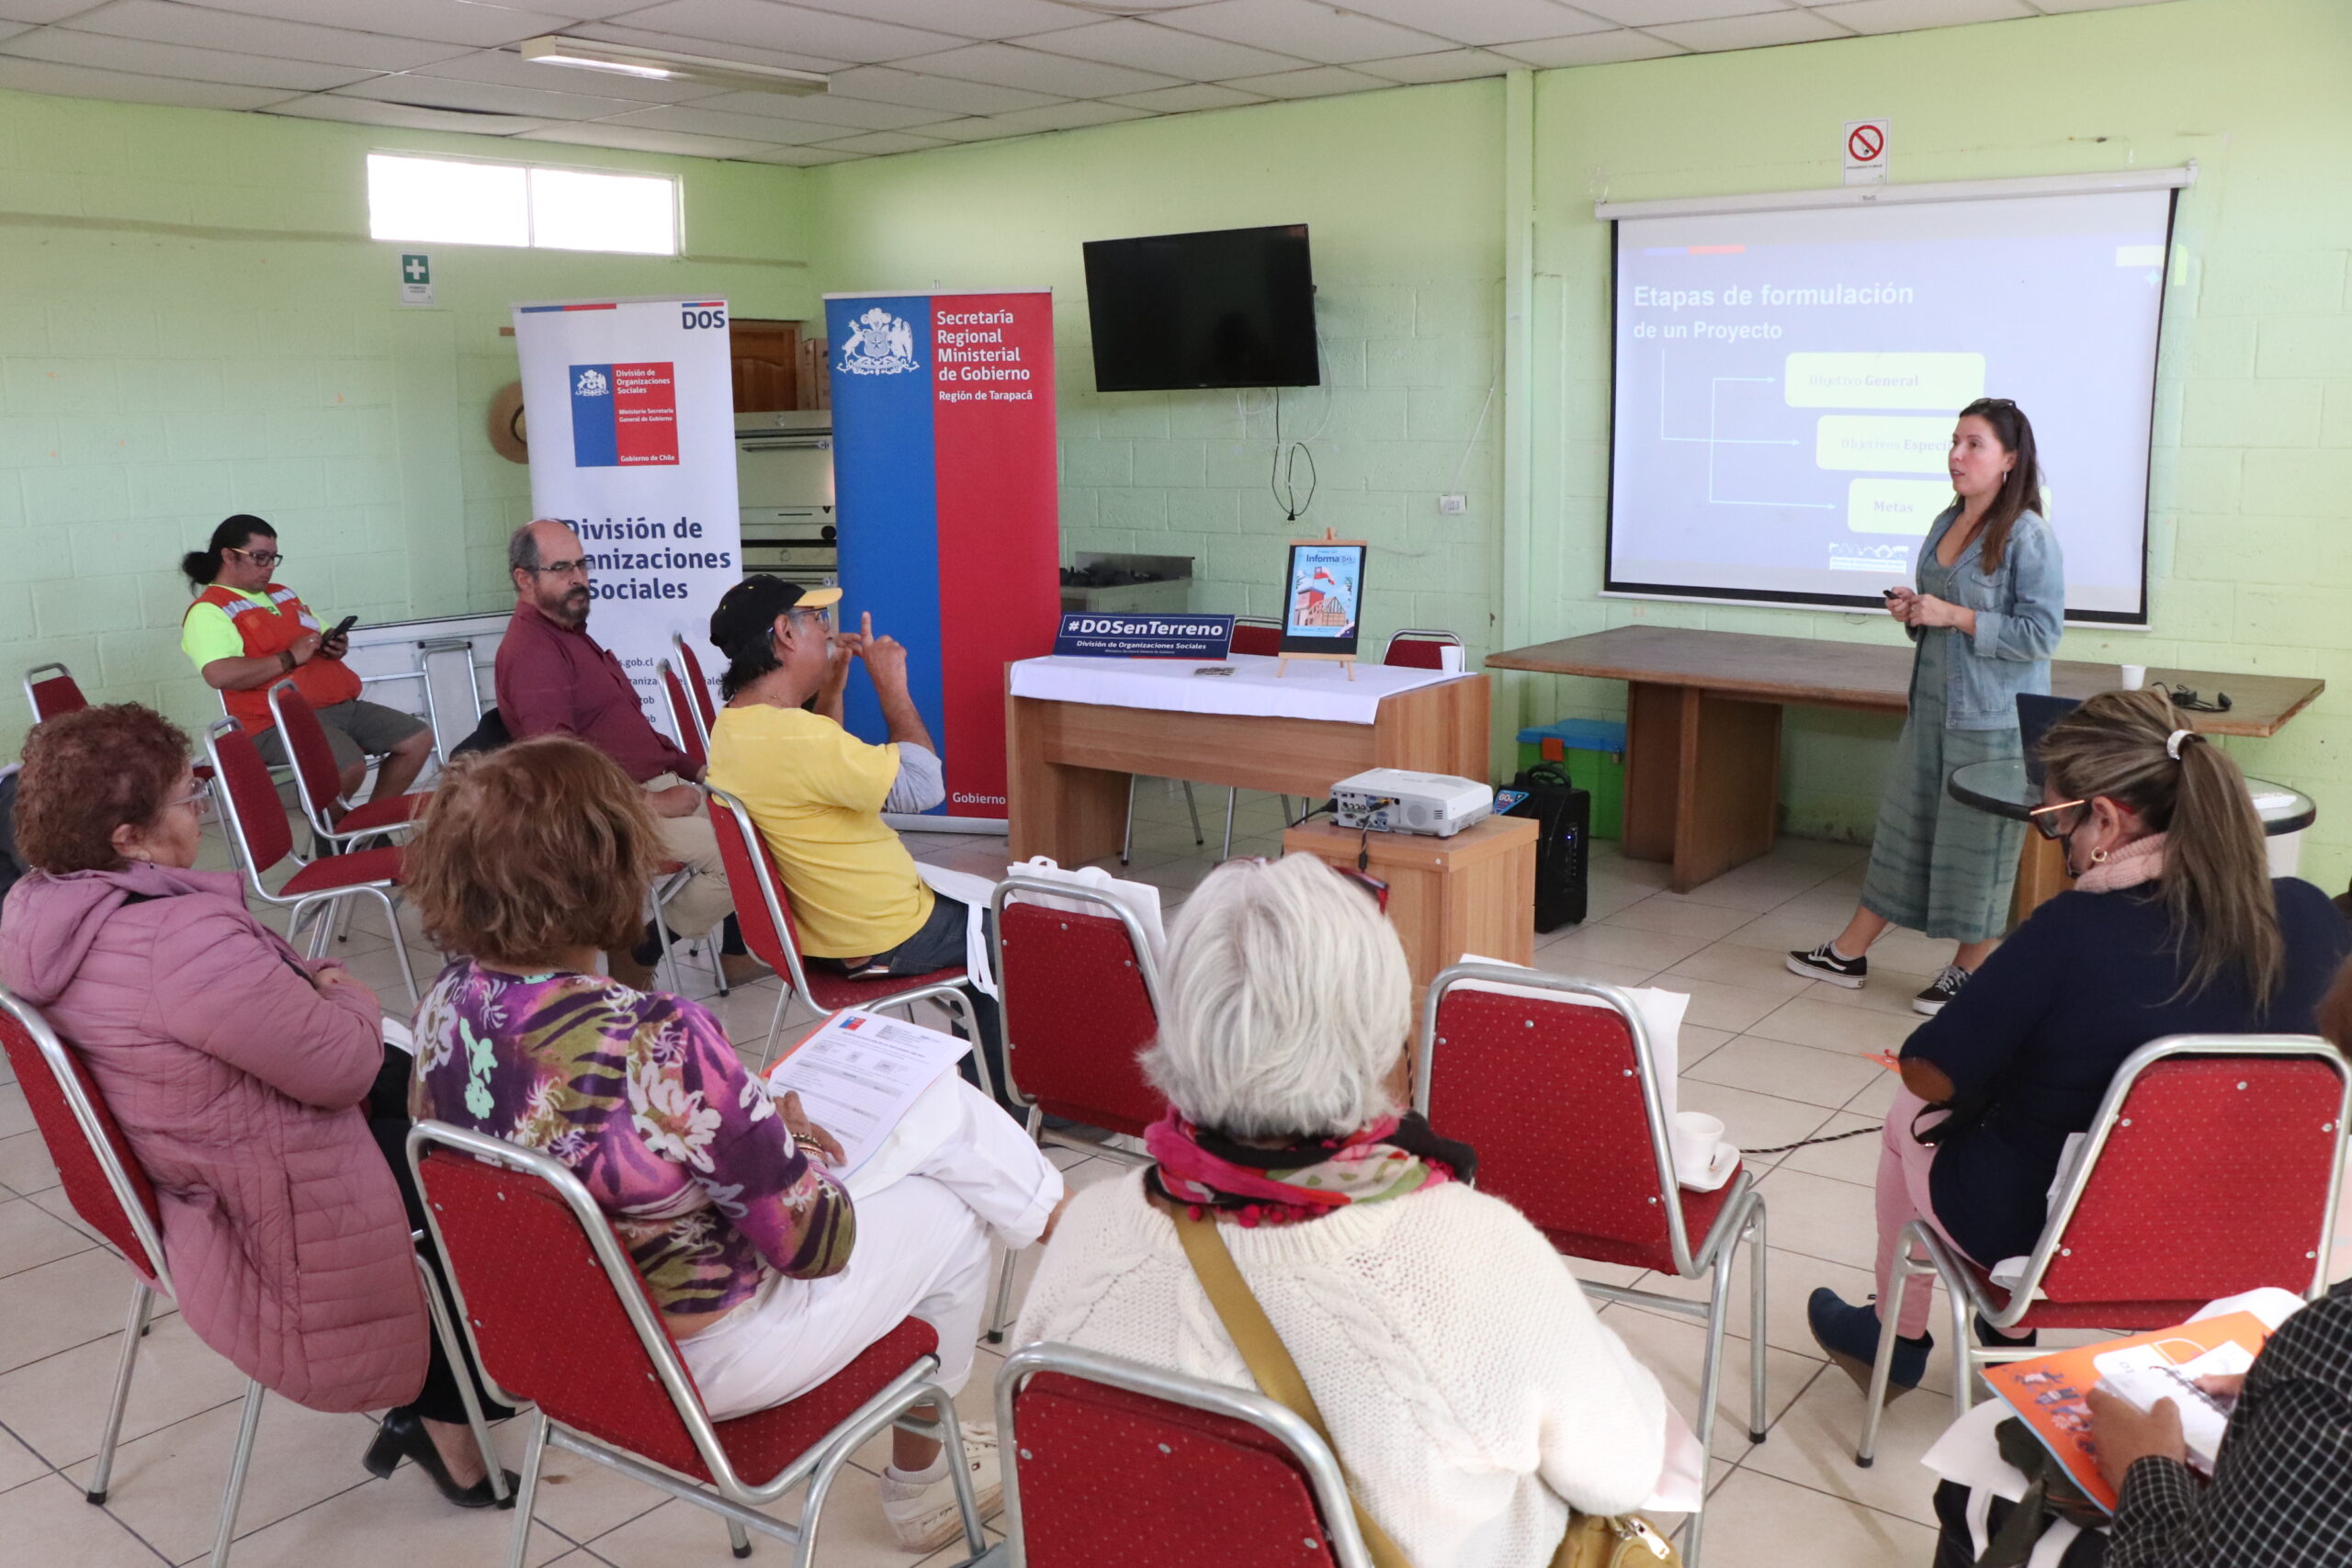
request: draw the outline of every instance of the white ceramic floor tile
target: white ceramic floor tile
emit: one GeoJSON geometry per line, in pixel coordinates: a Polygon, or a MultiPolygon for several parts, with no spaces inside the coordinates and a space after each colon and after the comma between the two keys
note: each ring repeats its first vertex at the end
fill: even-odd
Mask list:
{"type": "MultiPolygon", "coordinates": [[[[1884,1568],[1929,1562],[1935,1551],[1935,1530],[1909,1519],[1843,1503],[1839,1499],[1743,1465],[1710,1499],[1703,1552],[1707,1568],[1788,1568],[1800,1562],[1807,1568],[1884,1568]]],[[[1917,1483],[1926,1489],[1932,1478],[1919,1471],[1917,1483]]]]}
{"type": "Polygon", "coordinates": [[[1690,901],[1668,893],[1656,893],[1607,916],[1602,923],[1682,936],[1696,936],[1713,942],[1746,922],[1750,918],[1740,910],[1690,901]]]}
{"type": "Polygon", "coordinates": [[[1832,1111],[1843,1105],[1886,1069],[1867,1057],[1787,1043],[1751,1032],[1735,1040],[1684,1068],[1687,1077],[1805,1101],[1832,1111]]]}

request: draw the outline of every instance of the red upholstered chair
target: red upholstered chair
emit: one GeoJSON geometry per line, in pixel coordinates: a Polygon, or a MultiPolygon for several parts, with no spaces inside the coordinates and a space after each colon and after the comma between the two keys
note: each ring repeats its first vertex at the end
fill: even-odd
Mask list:
{"type": "MultiPolygon", "coordinates": [[[[2317,1036],[2171,1036],[2134,1050],[2112,1080],[2043,1231],[2013,1288],[2005,1289],[1920,1221],[1906,1224],[1882,1320],[1896,1321],[1910,1280],[1935,1275],[1948,1292],[1957,1414],[1966,1414],[1978,1365],[2038,1356],[2036,1348],[1978,1346],[1972,1323],[1978,1316],[1999,1332],[2090,1327],[2128,1333],[2177,1325],[2211,1300],[2270,1285],[2314,1298],[2325,1288],[2352,1084],[2343,1055],[2317,1036]]],[[[1871,1464],[1896,1337],[1882,1333],[1857,1463],[1871,1464]]]]}
{"type": "MultiPolygon", "coordinates": [[[[153,1188],[84,1065],[29,1005],[0,988],[0,1041],[74,1212],[128,1264],[134,1275],[134,1288],[111,1395],[86,1495],[92,1504],[105,1503],[138,1354],[156,1295],[173,1296],[173,1286],[160,1235],[160,1214],[153,1188]]],[[[265,1389],[249,1379],[209,1563],[225,1568],[265,1389]]],[[[458,1341],[438,1292],[420,1258],[419,1267],[435,1330],[453,1357],[458,1341]]],[[[476,1438],[485,1453],[492,1452],[486,1423],[469,1386],[464,1393],[476,1438]]],[[[492,1488],[503,1495],[502,1471],[492,1488]]]]}
{"type": "MultiPolygon", "coordinates": [[[[495,1138],[428,1120],[412,1127],[407,1148],[434,1237],[446,1259],[477,1361],[503,1403],[535,1405],[517,1495],[509,1568],[523,1565],[547,1448],[562,1449],[725,1517],[739,1558],[749,1554],[748,1526],[790,1544],[795,1568],[809,1568],[828,1489],[858,1445],[895,1426],[937,1438],[960,1456],[962,1440],[952,1401],[937,1381],[936,1334],[925,1322],[906,1318],[829,1381],[789,1403],[725,1421],[711,1418],[664,1322],[611,1225],[580,1179],[557,1159],[495,1138]],[[797,1520],[786,1522],[764,1511],[805,1481],[808,1491],[797,1520]],[[907,1412],[927,1404],[937,1419],[916,1421],[907,1412]]],[[[951,1462],[967,1546],[977,1555],[984,1541],[966,1464],[951,1462]]]]}
{"type": "Polygon", "coordinates": [[[82,710],[90,705],[65,664],[53,662],[30,668],[24,676],[24,687],[36,724],[66,713],[82,710]]]}
{"type": "Polygon", "coordinates": [[[954,1013],[975,1045],[973,1055],[984,1089],[989,1086],[988,1069],[971,1008],[961,988],[968,976],[961,964],[917,976],[854,979],[821,967],[811,971],[803,965],[789,901],[769,848],[742,803],[721,790],[710,789],[709,808],[746,948],[777,972],[783,987],[761,1059],[763,1070],[773,1055],[786,1005],[793,995],[805,996],[814,1008],[829,1012],[851,1008],[911,1010],[915,1003],[930,1001],[954,1013]]]}
{"type": "Polygon", "coordinates": [[[994,1392],[1003,1467],[1004,1529],[1023,1548],[1027,1568],[1370,1568],[1341,1472],[1329,1448],[1301,1417],[1265,1395],[1063,1344],[1041,1341],[1012,1353],[998,1375],[994,1392]]]}
{"type": "Polygon", "coordinates": [[[298,795],[321,853],[340,854],[358,837],[407,829],[430,797],[428,793],[414,792],[355,805],[344,801],[340,771],[326,731],[311,705],[290,680],[271,687],[267,699],[293,769],[298,795]]]}
{"type": "MultiPolygon", "coordinates": [[[[1146,1078],[1136,1057],[1158,1032],[1159,977],[1147,937],[1132,913],[1114,900],[1080,886],[1014,877],[999,884],[993,896],[995,969],[1004,1025],[1004,1070],[1008,1093],[1027,1107],[1030,1135],[1131,1163],[1139,1158],[1114,1146],[1069,1139],[1043,1127],[1047,1114],[1137,1137],[1165,1112],[1166,1101],[1146,1078]],[[1050,908],[1040,897],[1082,903],[1098,913],[1050,908]]],[[[1006,1254],[988,1337],[1000,1343],[1008,1315],[1015,1258],[1006,1254]]]]}
{"type": "Polygon", "coordinates": [[[254,743],[234,719],[222,719],[207,728],[206,747],[217,777],[215,793],[223,812],[232,848],[246,874],[249,888],[262,902],[289,910],[288,937],[298,932],[304,919],[315,917],[310,953],[315,957],[324,953],[340,903],[367,897],[381,905],[395,955],[413,1005],[421,999],[409,961],[393,893],[401,875],[401,850],[392,846],[317,857],[300,867],[273,893],[261,877],[291,854],[293,834],[268,770],[254,743]]]}
{"type": "MultiPolygon", "coordinates": [[[[1702,1451],[1710,1451],[1734,1259],[1743,1241],[1750,1250],[1750,1441],[1764,1441],[1766,1426],[1766,1216],[1762,1198],[1744,1167],[1711,1193],[1686,1190],[1677,1182],[1648,1034],[1631,998],[1616,987],[1528,969],[1461,964],[1441,972],[1425,993],[1414,1103],[1438,1127],[1478,1149],[1477,1186],[1516,1206],[1566,1257],[1648,1269],[1681,1279],[1712,1278],[1708,1302],[1585,1281],[1586,1293],[1698,1318],[1707,1330],[1696,1430],[1702,1451]],[[1504,994],[1482,987],[1489,984],[1549,995],[1504,994]]],[[[1698,1562],[1702,1513],[1689,1519],[1681,1549],[1686,1563],[1698,1562]]]]}
{"type": "Polygon", "coordinates": [[[708,764],[708,724],[696,703],[692,700],[685,683],[667,658],[659,661],[658,668],[672,727],[679,744],[699,770],[708,764]]]}
{"type": "Polygon", "coordinates": [[[705,674],[698,656],[692,646],[683,636],[673,633],[671,640],[683,683],[693,698],[692,706],[695,722],[699,727],[707,748],[709,733],[715,728],[716,713],[710,684],[705,674]]]}
{"type": "Polygon", "coordinates": [[[1460,637],[1453,632],[1442,629],[1405,628],[1394,633],[1386,645],[1382,662],[1386,666],[1438,670],[1442,668],[1442,648],[1462,646],[1460,637]]]}

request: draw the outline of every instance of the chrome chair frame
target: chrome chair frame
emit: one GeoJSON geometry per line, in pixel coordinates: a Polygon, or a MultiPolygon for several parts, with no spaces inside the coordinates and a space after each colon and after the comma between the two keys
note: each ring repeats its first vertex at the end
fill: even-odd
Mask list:
{"type": "MultiPolygon", "coordinates": [[[[792,1549],[793,1568],[811,1568],[820,1517],[831,1485],[858,1447],[880,1432],[899,1427],[941,1442],[953,1453],[962,1453],[961,1430],[952,1399],[936,1379],[937,1355],[923,1356],[766,1483],[752,1485],[738,1475],[680,1354],[604,1213],[573,1171],[548,1155],[447,1123],[425,1120],[412,1125],[406,1152],[436,1246],[447,1256],[421,1165],[426,1149],[438,1146],[541,1181],[562,1199],[582,1230],[712,1481],[700,1482],[557,1422],[534,1409],[516,1497],[507,1568],[523,1568],[546,1451],[552,1446],[724,1517],[737,1558],[749,1555],[749,1529],[781,1539],[792,1549]],[[808,1489],[797,1523],[777,1519],[764,1510],[805,1481],[808,1489]],[[907,1414],[919,1404],[933,1408],[930,1420],[907,1414]]],[[[986,1544],[967,1465],[949,1464],[967,1547],[977,1556],[986,1544]]],[[[453,1269],[449,1283],[475,1357],[494,1398],[520,1409],[528,1403],[499,1388],[482,1359],[461,1284],[453,1269]]]]}

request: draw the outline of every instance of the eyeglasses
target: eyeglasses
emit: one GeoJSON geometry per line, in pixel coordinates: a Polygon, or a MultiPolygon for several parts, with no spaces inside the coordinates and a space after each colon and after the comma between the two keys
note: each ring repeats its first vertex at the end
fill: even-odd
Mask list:
{"type": "Polygon", "coordinates": [[[2211,702],[2203,700],[2196,690],[2184,684],[2168,684],[2158,681],[2154,689],[2165,692],[2177,709],[2192,712],[2229,712],[2233,706],[2232,700],[2226,693],[2217,692],[2211,702]]]}
{"type": "Polygon", "coordinates": [[[556,575],[567,575],[576,572],[585,573],[590,566],[585,558],[572,560],[553,562],[526,569],[538,574],[556,575]]]}
{"type": "Polygon", "coordinates": [[[2041,836],[2048,840],[2058,840],[2081,826],[2079,818],[2061,825],[2057,814],[2080,809],[2089,804],[2085,800],[2077,799],[2033,808],[2027,813],[2027,819],[2041,836]]]}
{"type": "Polygon", "coordinates": [[[231,547],[225,548],[226,552],[244,556],[257,566],[266,569],[272,568],[287,559],[285,553],[274,551],[254,551],[231,547]]]}
{"type": "Polygon", "coordinates": [[[199,784],[188,793],[166,802],[162,809],[166,811],[178,807],[187,807],[199,810],[207,792],[204,785],[199,784]]]}

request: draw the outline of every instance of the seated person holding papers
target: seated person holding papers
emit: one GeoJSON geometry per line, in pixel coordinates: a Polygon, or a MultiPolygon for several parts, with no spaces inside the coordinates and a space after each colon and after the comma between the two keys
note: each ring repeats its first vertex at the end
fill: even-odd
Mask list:
{"type": "MultiPolygon", "coordinates": [[[[892,637],[874,635],[868,615],[858,631],[831,634],[822,612],[840,599],[838,588],[808,589],[761,573],[729,590],[710,619],[710,640],[730,661],[720,682],[724,705],[711,733],[708,783],[743,802],[775,857],[795,915],[803,955],[835,964],[849,975],[920,975],[966,964],[971,909],[966,903],[934,893],[883,812],[927,811],[945,799],[941,759],[908,689],[905,649],[892,637]],[[852,660],[863,662],[881,707],[889,740],[869,745],[842,728],[843,695],[852,660]]],[[[967,989],[975,1005],[994,1083],[1003,1083],[993,1002],[967,989]]]]}
{"type": "Polygon", "coordinates": [[[1412,1027],[1409,972],[1397,937],[1366,893],[1311,856],[1220,865],[1182,908],[1167,957],[1159,1035],[1144,1066],[1172,1108],[1146,1135],[1157,1165],[1081,1190],[1042,1260],[1020,1319],[1017,1341],[1057,1340],[1244,1388],[1266,1382],[1220,1324],[1226,1313],[1191,1259],[1199,1221],[1238,1268],[1319,1409],[1358,1503],[1415,1568],[1543,1568],[1563,1540],[1571,1507],[1613,1516],[1643,1506],[1671,1468],[1687,1470],[1693,1497],[1702,1460],[1655,1378],[1596,1315],[1566,1262],[1518,1211],[1468,1185],[1476,1156],[1396,1106],[1412,1027]]]}
{"type": "MultiPolygon", "coordinates": [[[[943,1385],[958,1391],[969,1375],[990,1274],[990,1238],[1022,1247],[1048,1231],[1064,1192],[1061,1178],[1016,1123],[952,1076],[944,1075],[907,1115],[923,1114],[928,1141],[899,1152],[894,1178],[852,1195],[821,1163],[840,1148],[787,1095],[779,1106],[748,1074],[711,1012],[684,997],[641,992],[594,973],[598,952],[634,931],[662,844],[643,792],[597,750],[551,736],[458,760],[408,849],[406,886],[435,942],[458,956],[427,994],[417,1019],[413,1112],[548,1153],[579,1172],[616,1224],[714,1418],[725,1419],[787,1402],[829,1379],[910,1314],[936,1327],[943,1385]]],[[[944,1455],[937,1443],[900,1431],[880,1489],[895,1538],[909,1551],[935,1551],[961,1529],[944,1455]]],[[[999,1493],[993,1432],[965,1423],[966,1456],[985,1511],[999,1493]]]]}
{"type": "MultiPolygon", "coordinates": [[[[2033,1250],[2070,1134],[2086,1132],[2117,1070],[2136,1047],[2175,1033],[2312,1032],[2315,1009],[2352,943],[2352,931],[2320,889],[2296,878],[2269,878],[2260,823],[2243,775],[2230,755],[2194,731],[2160,689],[2100,693],[2053,726],[2043,739],[2044,803],[2030,818],[2044,836],[2064,841],[2075,888],[2044,903],[1987,958],[1973,981],[1901,1047],[1903,1084],[1886,1119],[1878,1177],[1878,1281],[1883,1300],[1902,1225],[1924,1216],[1960,1251],[1986,1269],[2033,1250]]],[[[1807,1317],[1815,1341],[1866,1388],[1881,1327],[1874,1305],[1846,1303],[1826,1287],[1812,1293],[1807,1317]]],[[[1926,1332],[1933,1292],[1917,1279],[1905,1290],[1890,1385],[1896,1393],[1917,1384],[1933,1342],[1926,1332]]]]}
{"type": "MultiPolygon", "coordinates": [[[[615,760],[645,791],[656,820],[663,859],[682,863],[693,873],[685,886],[665,904],[660,915],[673,934],[690,940],[702,937],[732,913],[731,897],[692,759],[647,720],[633,682],[615,657],[586,631],[592,603],[588,556],[577,536],[563,522],[541,519],[511,535],[508,559],[517,601],[494,660],[498,714],[515,740],[549,734],[576,736],[615,760]]],[[[647,927],[606,953],[609,972],[637,989],[650,984],[650,966],[660,956],[659,936],[647,927]]],[[[731,985],[746,983],[767,973],[729,939],[720,963],[731,985]]]]}

